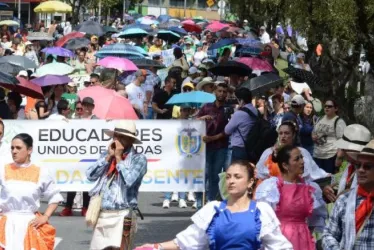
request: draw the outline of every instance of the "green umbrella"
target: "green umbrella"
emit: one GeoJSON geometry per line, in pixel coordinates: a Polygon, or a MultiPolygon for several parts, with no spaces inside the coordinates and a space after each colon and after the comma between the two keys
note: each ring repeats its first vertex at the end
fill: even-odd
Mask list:
{"type": "Polygon", "coordinates": [[[40,77],[47,75],[67,75],[73,72],[74,70],[74,68],[67,64],[63,63],[54,62],[52,63],[46,64],[36,70],[36,74],[39,78],[40,77]]]}
{"type": "Polygon", "coordinates": [[[115,28],[111,26],[103,26],[103,29],[105,33],[118,33],[119,31],[115,28]]]}

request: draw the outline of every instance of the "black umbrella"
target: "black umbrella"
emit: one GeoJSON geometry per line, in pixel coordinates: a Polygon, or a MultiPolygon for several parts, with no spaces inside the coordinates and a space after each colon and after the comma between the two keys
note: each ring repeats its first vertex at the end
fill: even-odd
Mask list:
{"type": "Polygon", "coordinates": [[[132,62],[139,68],[149,68],[151,67],[159,69],[164,68],[166,66],[156,61],[149,59],[143,58],[145,59],[140,58],[138,59],[131,59],[132,62]]]}
{"type": "Polygon", "coordinates": [[[84,32],[88,34],[93,35],[101,36],[105,34],[105,33],[102,26],[97,22],[89,20],[82,23],[77,31],[82,32],[84,32]]]}
{"type": "Polygon", "coordinates": [[[260,76],[250,79],[243,83],[240,87],[248,88],[252,93],[255,97],[256,96],[263,94],[268,90],[277,86],[283,83],[283,79],[276,74],[272,73],[267,73],[260,76]]]}
{"type": "Polygon", "coordinates": [[[229,61],[227,62],[218,64],[210,69],[208,70],[211,72],[215,75],[220,76],[227,76],[234,75],[245,76],[249,76],[252,72],[252,70],[246,65],[242,63],[235,61],[229,61]]]}
{"type": "Polygon", "coordinates": [[[0,70],[0,83],[5,84],[11,84],[9,85],[15,84],[19,84],[19,82],[16,77],[13,76],[2,72],[0,70]]]}
{"type": "Polygon", "coordinates": [[[118,33],[119,31],[115,28],[111,26],[103,26],[103,28],[104,32],[109,34],[112,33],[118,33]]]}
{"type": "Polygon", "coordinates": [[[289,67],[283,70],[283,71],[290,75],[295,81],[300,82],[304,82],[308,83],[311,87],[313,87],[317,85],[322,85],[321,80],[315,75],[311,72],[306,70],[295,68],[291,66],[289,67]]]}
{"type": "Polygon", "coordinates": [[[12,56],[6,56],[0,57],[0,63],[8,63],[19,66],[25,69],[32,68],[37,68],[37,65],[31,60],[24,56],[14,55],[10,55],[12,56]]]}
{"type": "Polygon", "coordinates": [[[0,72],[15,76],[16,75],[22,70],[24,70],[24,68],[20,66],[16,65],[6,62],[2,63],[0,63],[0,72]]]}
{"type": "Polygon", "coordinates": [[[174,43],[179,41],[180,39],[180,35],[172,31],[168,30],[159,30],[157,34],[157,38],[159,38],[163,40],[168,42],[169,43],[174,43]]]}
{"type": "Polygon", "coordinates": [[[82,37],[84,38],[74,38],[69,40],[63,47],[70,50],[74,51],[74,50],[86,47],[90,44],[90,40],[86,38],[82,37]]]}

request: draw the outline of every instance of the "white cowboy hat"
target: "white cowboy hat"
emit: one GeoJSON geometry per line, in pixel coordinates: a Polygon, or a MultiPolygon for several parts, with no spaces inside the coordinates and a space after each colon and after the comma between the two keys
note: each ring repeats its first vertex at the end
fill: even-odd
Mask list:
{"type": "Polygon", "coordinates": [[[347,152],[348,155],[352,158],[356,160],[358,159],[358,156],[369,156],[374,157],[374,140],[372,140],[359,152],[347,152]]]}
{"type": "Polygon", "coordinates": [[[205,77],[202,79],[203,80],[199,82],[196,87],[197,90],[201,91],[204,86],[208,84],[214,84],[214,82],[212,78],[210,77],[205,77]]]}
{"type": "Polygon", "coordinates": [[[104,130],[105,134],[111,137],[113,137],[115,133],[116,134],[125,136],[130,137],[135,139],[134,144],[142,144],[142,142],[136,138],[136,126],[134,122],[130,120],[120,120],[115,126],[114,130],[104,130]]]}
{"type": "Polygon", "coordinates": [[[336,142],[335,145],[338,149],[349,150],[357,151],[358,152],[362,151],[365,146],[370,142],[371,138],[371,132],[365,127],[359,124],[354,124],[347,126],[344,130],[343,137],[336,142]]]}

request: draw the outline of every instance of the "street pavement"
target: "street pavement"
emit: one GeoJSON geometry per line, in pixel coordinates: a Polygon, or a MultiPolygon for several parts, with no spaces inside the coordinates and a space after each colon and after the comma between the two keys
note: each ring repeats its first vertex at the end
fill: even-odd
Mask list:
{"type": "MultiPolygon", "coordinates": [[[[139,198],[139,207],[142,213],[145,217],[143,221],[138,218],[138,231],[136,235],[135,244],[137,246],[147,243],[161,242],[173,239],[177,233],[183,230],[191,223],[190,218],[195,211],[191,207],[192,203],[188,203],[189,207],[184,209],[179,208],[177,203],[172,203],[170,209],[163,209],[162,206],[163,197],[162,193],[140,193],[139,198]]],[[[51,217],[50,222],[56,229],[56,250],[88,250],[92,234],[92,229],[86,226],[84,219],[80,214],[79,210],[75,210],[73,217],[61,217],[57,215],[63,208],[61,205],[57,210],[55,215],[51,217]]],[[[42,212],[45,210],[46,204],[44,203],[40,211],[42,212]]]]}

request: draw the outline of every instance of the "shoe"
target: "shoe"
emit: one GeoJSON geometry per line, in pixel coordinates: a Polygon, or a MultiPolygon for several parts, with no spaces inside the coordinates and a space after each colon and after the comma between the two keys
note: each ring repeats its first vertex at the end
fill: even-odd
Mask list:
{"type": "Polygon", "coordinates": [[[81,215],[84,217],[85,217],[87,212],[87,208],[85,208],[83,207],[81,211],[81,215]]]}
{"type": "Polygon", "coordinates": [[[73,214],[72,209],[68,208],[64,208],[59,215],[62,216],[73,216],[73,214]]]}
{"type": "Polygon", "coordinates": [[[163,208],[166,209],[170,208],[170,200],[164,200],[163,203],[163,208]]]}
{"type": "Polygon", "coordinates": [[[195,202],[196,200],[195,201],[194,193],[192,192],[188,192],[188,196],[187,200],[190,202],[195,202]]]}
{"type": "Polygon", "coordinates": [[[187,205],[185,200],[184,199],[180,199],[179,202],[179,208],[187,208],[187,205]]]}
{"type": "Polygon", "coordinates": [[[192,206],[193,209],[197,209],[197,202],[195,201],[192,206]]]}
{"type": "Polygon", "coordinates": [[[178,202],[179,199],[178,194],[177,192],[173,192],[171,199],[172,202],[178,202]]]}

